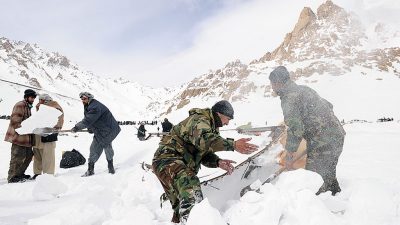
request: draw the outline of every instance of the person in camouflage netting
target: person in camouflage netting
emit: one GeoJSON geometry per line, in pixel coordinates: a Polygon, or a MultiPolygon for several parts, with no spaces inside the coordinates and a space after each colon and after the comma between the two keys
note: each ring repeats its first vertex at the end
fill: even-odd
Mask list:
{"type": "Polygon", "coordinates": [[[283,66],[279,66],[271,72],[269,77],[273,91],[280,97],[285,123],[287,127],[287,141],[285,147],[288,153],[286,159],[287,160],[286,167],[290,168],[293,163],[294,153],[297,149],[303,137],[307,143],[307,154],[306,169],[316,172],[322,176],[324,182],[322,186],[316,194],[328,191],[332,191],[332,196],[341,191],[339,184],[336,177],[336,167],[338,160],[343,148],[345,132],[340,122],[334,114],[332,104],[318,95],[314,90],[306,86],[298,85],[290,79],[289,71],[283,66]]]}
{"type": "Polygon", "coordinates": [[[243,138],[236,141],[229,138],[225,139],[219,135],[219,127],[226,125],[233,119],[234,111],[231,105],[228,101],[223,100],[216,103],[211,109],[207,108],[203,109],[196,108],[189,110],[189,117],[173,127],[169,134],[164,136],[159,144],[159,148],[155,152],[152,164],[153,170],[160,182],[171,204],[174,211],[172,222],[177,223],[181,222],[185,223],[193,206],[202,200],[203,196],[200,185],[200,181],[197,175],[201,165],[213,168],[220,168],[226,170],[230,175],[234,168],[232,164],[235,161],[224,159],[220,159],[215,153],[219,151],[237,151],[243,154],[249,154],[257,150],[258,146],[248,143],[252,139],[248,138],[243,138]]]}

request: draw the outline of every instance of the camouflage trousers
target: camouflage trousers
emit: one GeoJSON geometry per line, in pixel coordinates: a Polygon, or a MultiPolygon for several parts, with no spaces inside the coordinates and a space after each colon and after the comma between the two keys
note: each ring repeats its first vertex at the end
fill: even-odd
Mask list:
{"type": "Polygon", "coordinates": [[[177,223],[186,221],[193,206],[203,200],[203,195],[201,190],[200,181],[194,172],[186,166],[184,162],[180,160],[159,160],[152,163],[153,164],[154,171],[162,186],[171,204],[174,211],[173,217],[171,222],[177,223]]]}
{"type": "Polygon", "coordinates": [[[339,184],[336,177],[336,167],[341,153],[343,149],[344,138],[342,138],[333,143],[314,149],[309,149],[307,152],[307,160],[305,169],[316,172],[322,176],[324,183],[316,194],[319,194],[323,192],[331,191],[333,195],[341,191],[339,184]]]}
{"type": "Polygon", "coordinates": [[[21,146],[14,144],[12,144],[11,149],[11,156],[8,174],[8,179],[9,183],[12,178],[14,178],[21,177],[25,172],[27,168],[32,160],[33,154],[32,147],[27,147],[21,146]]]}

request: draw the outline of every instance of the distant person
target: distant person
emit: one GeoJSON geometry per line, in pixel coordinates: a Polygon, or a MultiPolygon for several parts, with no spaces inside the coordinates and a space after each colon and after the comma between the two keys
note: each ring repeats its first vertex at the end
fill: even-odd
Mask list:
{"type": "Polygon", "coordinates": [[[160,182],[174,210],[172,222],[184,224],[188,218],[190,212],[194,205],[202,200],[203,196],[200,185],[200,181],[197,175],[201,165],[213,168],[219,167],[231,174],[234,168],[232,164],[234,161],[226,159],[220,159],[215,153],[219,151],[237,151],[243,154],[250,154],[259,148],[255,145],[248,143],[251,139],[247,138],[243,138],[236,141],[229,138],[225,139],[219,135],[219,128],[225,125],[228,125],[230,120],[234,118],[234,111],[231,104],[227,101],[223,100],[218,102],[211,108],[200,109],[198,108],[191,109],[188,117],[173,127],[169,134],[163,137],[154,155],[152,166],[153,170],[160,182]]]}
{"type": "Polygon", "coordinates": [[[290,79],[289,71],[283,66],[279,66],[271,72],[269,77],[273,91],[280,97],[284,120],[288,128],[287,133],[287,141],[285,147],[288,153],[286,159],[286,167],[291,168],[293,164],[293,160],[295,152],[298,148],[303,137],[307,143],[307,156],[306,169],[313,171],[321,175],[324,182],[322,186],[316,194],[328,191],[332,191],[332,196],[341,191],[339,184],[336,177],[336,168],[338,160],[343,148],[345,132],[340,122],[334,114],[332,104],[318,95],[314,90],[306,86],[298,85],[290,79]]]}
{"type": "MultiPolygon", "coordinates": [[[[35,135],[35,144],[33,147],[34,156],[33,169],[34,174],[33,179],[35,179],[39,175],[43,173],[48,174],[55,174],[55,154],[56,142],[58,139],[58,133],[54,133],[46,136],[35,135]]],[[[39,94],[39,102],[36,106],[36,110],[38,111],[41,105],[45,105],[57,109],[63,113],[63,110],[56,100],[55,102],[48,94],[39,94]]],[[[54,126],[55,129],[59,130],[62,128],[64,121],[64,113],[58,117],[58,121],[54,126]]]]}
{"type": "Polygon", "coordinates": [[[147,130],[145,129],[144,122],[140,123],[140,125],[138,129],[137,136],[140,141],[144,141],[145,140],[146,132],[147,130]]]}
{"type": "Polygon", "coordinates": [[[170,132],[171,128],[172,130],[173,124],[171,122],[170,123],[166,117],[164,120],[165,121],[161,123],[162,125],[162,132],[170,132]]]}
{"type": "Polygon", "coordinates": [[[32,147],[34,143],[34,135],[32,134],[20,135],[14,130],[21,127],[21,122],[27,119],[31,116],[31,109],[33,106],[34,101],[37,95],[35,91],[31,89],[26,89],[24,92],[24,100],[17,102],[14,106],[12,111],[9,125],[4,141],[11,142],[11,156],[8,174],[8,183],[23,182],[31,177],[24,173],[32,160],[33,154],[32,147]]]}
{"type": "Polygon", "coordinates": [[[81,92],[79,96],[84,106],[84,119],[76,124],[72,129],[73,133],[86,128],[90,131],[94,133],[93,140],[90,147],[90,153],[88,161],[88,169],[83,176],[83,177],[94,175],[94,166],[104,150],[108,164],[108,169],[109,173],[114,174],[115,172],[113,161],[114,151],[112,147],[112,142],[117,136],[121,130],[120,126],[108,108],[100,102],[96,100],[92,94],[88,92],[81,92]]]}

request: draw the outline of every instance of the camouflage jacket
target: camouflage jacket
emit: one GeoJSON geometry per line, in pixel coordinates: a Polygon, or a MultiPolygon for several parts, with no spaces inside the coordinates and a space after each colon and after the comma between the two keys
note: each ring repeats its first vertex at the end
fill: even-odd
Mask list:
{"type": "Polygon", "coordinates": [[[158,171],[162,170],[164,166],[175,161],[181,161],[190,169],[197,173],[202,163],[205,166],[213,168],[218,167],[218,163],[219,157],[214,153],[220,151],[234,151],[234,140],[222,138],[219,134],[219,130],[215,126],[215,118],[210,108],[202,109],[194,108],[189,111],[189,117],[174,126],[168,135],[164,136],[160,143],[158,148],[154,155],[153,162],[156,166],[158,171]]]}
{"type": "Polygon", "coordinates": [[[303,137],[307,142],[307,149],[313,149],[332,143],[345,136],[345,132],[340,122],[334,114],[332,104],[318,95],[314,90],[306,86],[298,85],[292,81],[288,81],[278,93],[281,99],[281,106],[283,111],[285,124],[288,126],[287,137],[286,150],[292,152],[296,151],[303,137]]]}

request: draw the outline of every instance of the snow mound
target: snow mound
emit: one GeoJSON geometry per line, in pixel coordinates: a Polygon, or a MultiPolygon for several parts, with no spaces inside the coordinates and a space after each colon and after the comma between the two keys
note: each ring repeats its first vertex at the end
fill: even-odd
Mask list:
{"type": "Polygon", "coordinates": [[[302,169],[298,169],[296,170],[290,171],[282,173],[278,178],[276,183],[276,187],[284,190],[296,192],[299,191],[306,189],[310,190],[314,193],[316,193],[322,185],[323,183],[322,177],[318,174],[314,172],[302,169]]]}
{"type": "Polygon", "coordinates": [[[234,205],[229,209],[228,209],[224,215],[227,221],[231,225],[237,225],[248,224],[257,225],[266,224],[267,220],[269,225],[278,224],[283,212],[286,205],[285,200],[280,192],[281,191],[272,184],[266,183],[268,184],[263,185],[263,194],[259,194],[252,191],[247,193],[241,198],[239,203],[234,205]]]}
{"type": "Polygon", "coordinates": [[[188,221],[187,220],[187,225],[202,225],[206,224],[221,225],[226,225],[226,224],[218,210],[212,207],[209,202],[207,198],[206,198],[198,204],[195,205],[191,211],[190,214],[188,221]]]}
{"type": "Polygon", "coordinates": [[[268,224],[275,225],[298,224],[302,225],[319,224],[341,224],[341,221],[327,208],[322,200],[315,194],[323,182],[321,177],[317,174],[313,172],[301,169],[292,171],[281,174],[275,184],[267,183],[260,187],[261,193],[250,191],[243,196],[237,204],[233,204],[223,216],[230,225],[239,225],[244,224],[261,225],[268,221],[268,224]]]}
{"type": "Polygon", "coordinates": [[[36,179],[36,183],[32,191],[32,195],[35,200],[50,200],[55,198],[61,194],[65,193],[68,189],[68,188],[65,184],[58,180],[52,175],[46,174],[45,174],[38,176],[36,179]]]}

